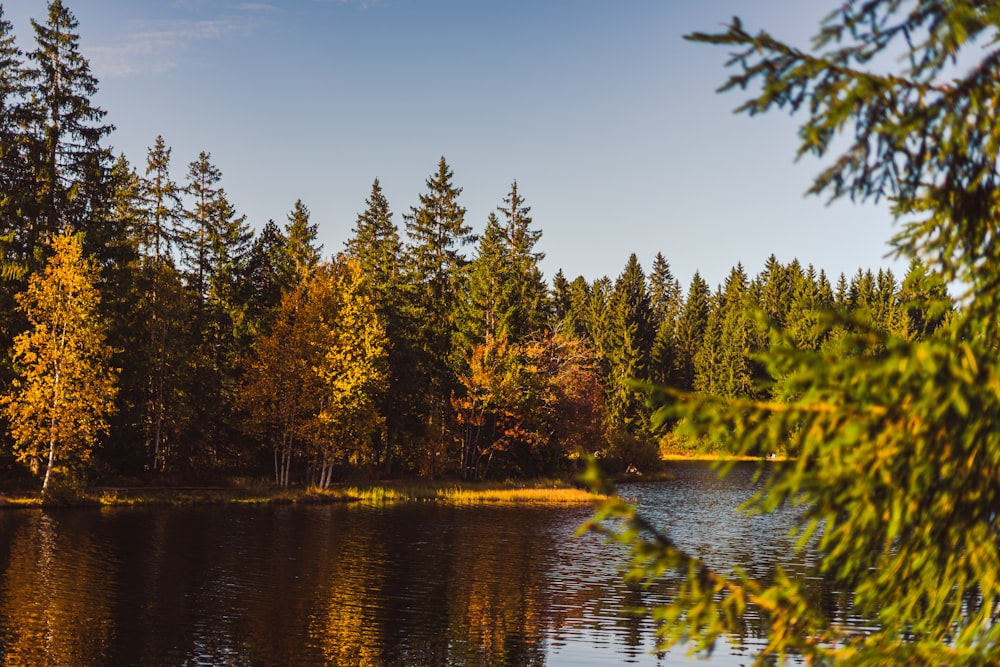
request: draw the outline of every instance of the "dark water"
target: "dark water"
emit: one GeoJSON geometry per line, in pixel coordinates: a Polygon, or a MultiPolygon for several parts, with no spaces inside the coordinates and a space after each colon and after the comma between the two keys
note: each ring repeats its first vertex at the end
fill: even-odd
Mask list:
{"type": "MultiPolygon", "coordinates": [[[[683,652],[653,656],[652,621],[622,611],[643,601],[643,595],[669,595],[669,584],[660,593],[642,594],[621,584],[621,552],[593,536],[574,538],[572,533],[590,515],[590,507],[450,507],[433,504],[413,504],[384,508],[333,506],[293,507],[220,507],[0,512],[0,665],[123,666],[253,665],[270,666],[548,665],[685,664],[683,652]]],[[[806,574],[809,557],[794,556],[788,533],[791,515],[740,519],[733,511],[752,492],[752,467],[740,466],[723,482],[704,464],[676,464],[674,481],[625,486],[619,492],[636,500],[672,537],[722,567],[735,562],[764,577],[780,562],[806,574]]],[[[745,665],[761,631],[749,619],[745,634],[718,648],[711,665],[745,665]]],[[[815,594],[837,600],[817,583],[815,594]]]]}

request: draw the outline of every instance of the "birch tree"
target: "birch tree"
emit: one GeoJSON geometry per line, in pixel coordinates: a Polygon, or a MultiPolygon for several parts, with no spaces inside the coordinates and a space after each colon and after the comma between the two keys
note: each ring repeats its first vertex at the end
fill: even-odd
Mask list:
{"type": "Polygon", "coordinates": [[[11,392],[2,399],[2,407],[9,422],[16,457],[28,465],[34,474],[44,473],[42,491],[48,494],[55,474],[66,472],[71,465],[87,462],[99,434],[108,428],[107,418],[114,412],[118,370],[109,366],[113,350],[106,342],[107,325],[99,315],[98,271],[93,260],[83,255],[81,235],[64,232],[52,239],[52,256],[43,272],[32,277],[25,292],[17,295],[18,306],[27,316],[29,328],[14,340],[13,357],[19,376],[13,383],[11,392]]]}

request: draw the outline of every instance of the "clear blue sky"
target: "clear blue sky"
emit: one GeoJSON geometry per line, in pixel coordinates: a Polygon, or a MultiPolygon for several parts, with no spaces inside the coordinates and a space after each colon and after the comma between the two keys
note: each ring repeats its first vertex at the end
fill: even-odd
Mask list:
{"type": "MultiPolygon", "coordinates": [[[[662,251],[685,288],[696,270],[714,287],[738,261],[756,275],[769,254],[825,269],[833,281],[840,272],[891,267],[900,279],[906,266],[886,259],[893,227],[886,209],[803,196],[820,164],[812,160],[794,161],[796,120],[779,114],[751,119],[730,113],[742,98],[713,92],[725,79],[725,49],[685,42],[680,36],[695,30],[713,30],[737,14],[749,25],[805,45],[828,4],[793,0],[264,0],[63,0],[79,20],[82,47],[102,85],[96,100],[117,128],[109,142],[139,168],[158,133],[173,149],[174,176],[180,182],[200,150],[210,151],[232,203],[257,229],[270,218],[282,223],[298,197],[310,208],[326,253],[341,250],[376,176],[380,179],[400,227],[442,154],[451,165],[472,225],[478,232],[516,178],[542,236],[546,278],[561,267],[568,277],[618,276],[633,251],[648,271],[656,251],[662,251]]],[[[33,45],[29,18],[45,18],[45,0],[1,2],[25,50],[33,45]]]]}

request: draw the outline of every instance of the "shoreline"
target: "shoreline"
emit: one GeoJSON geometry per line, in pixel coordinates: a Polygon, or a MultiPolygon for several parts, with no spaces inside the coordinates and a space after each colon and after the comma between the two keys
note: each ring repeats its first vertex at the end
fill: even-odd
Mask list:
{"type": "MultiPolygon", "coordinates": [[[[266,482],[234,479],[223,485],[205,486],[189,485],[165,486],[134,484],[92,486],[79,491],[58,491],[44,499],[39,491],[0,492],[0,510],[52,508],[97,508],[155,506],[186,506],[222,504],[263,505],[309,505],[338,503],[376,505],[410,502],[433,502],[457,505],[488,504],[537,504],[560,505],[593,503],[603,497],[564,480],[526,480],[522,482],[467,482],[452,480],[435,482],[422,480],[339,484],[331,488],[303,487],[282,488],[266,482]]],[[[686,462],[787,461],[789,457],[780,456],[771,459],[715,453],[675,453],[662,454],[665,469],[636,475],[609,475],[608,479],[616,483],[642,481],[653,482],[670,480],[669,464],[686,462]]]]}
{"type": "Polygon", "coordinates": [[[58,492],[46,499],[38,492],[0,493],[0,510],[56,508],[92,508],[218,505],[299,505],[338,504],[383,505],[399,503],[428,502],[456,505],[496,504],[571,505],[592,503],[603,497],[586,490],[561,482],[538,482],[517,486],[501,483],[414,482],[410,483],[378,483],[355,485],[346,484],[326,489],[311,487],[280,488],[262,484],[201,487],[113,486],[90,487],[79,492],[58,492]]]}

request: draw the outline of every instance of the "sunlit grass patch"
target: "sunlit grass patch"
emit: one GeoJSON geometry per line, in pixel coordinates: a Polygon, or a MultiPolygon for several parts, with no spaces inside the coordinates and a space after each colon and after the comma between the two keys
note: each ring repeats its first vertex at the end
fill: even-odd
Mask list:
{"type": "Polygon", "coordinates": [[[596,497],[586,490],[543,482],[532,487],[479,484],[473,483],[452,483],[444,485],[424,484],[400,485],[376,485],[365,487],[352,487],[344,489],[344,493],[355,498],[361,503],[378,505],[405,502],[438,502],[460,505],[492,503],[509,504],[531,503],[536,504],[571,504],[592,502],[596,497]]]}
{"type": "Polygon", "coordinates": [[[369,485],[337,486],[327,489],[315,487],[278,488],[266,482],[240,480],[221,487],[169,487],[147,486],[96,487],[76,492],[71,498],[47,499],[36,493],[17,495],[0,495],[0,509],[43,507],[48,505],[101,507],[182,506],[221,504],[255,505],[290,504],[356,503],[375,506],[411,502],[433,502],[456,505],[495,504],[583,504],[592,502],[599,497],[585,490],[569,486],[562,481],[538,480],[522,482],[444,482],[374,483],[369,485]]]}
{"type": "Polygon", "coordinates": [[[12,496],[0,494],[0,509],[33,508],[39,508],[43,506],[41,495],[16,495],[12,496]]]}

